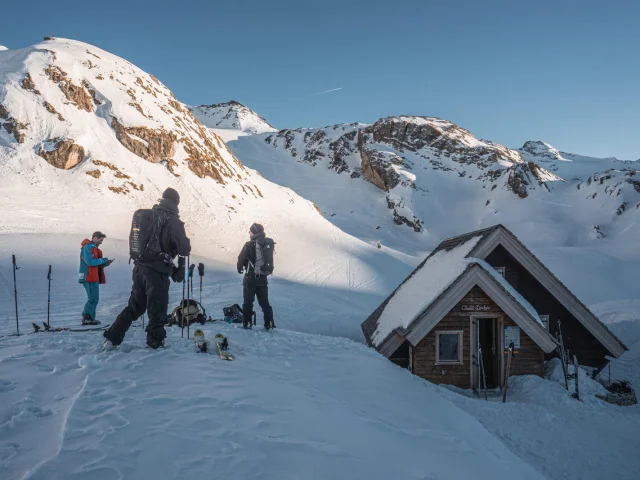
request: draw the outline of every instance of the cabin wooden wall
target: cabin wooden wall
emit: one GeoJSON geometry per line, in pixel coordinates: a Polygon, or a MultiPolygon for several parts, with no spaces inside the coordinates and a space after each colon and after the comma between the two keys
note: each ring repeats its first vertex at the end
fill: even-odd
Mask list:
{"type": "MultiPolygon", "coordinates": [[[[520,349],[518,349],[517,354],[512,360],[510,372],[510,375],[532,375],[544,376],[544,369],[545,353],[521,328],[520,333],[520,349]]],[[[515,322],[508,317],[504,316],[504,326],[517,326],[515,322]]],[[[505,369],[507,362],[507,354],[504,354],[504,361],[505,369]]]]}
{"type": "MultiPolygon", "coordinates": [[[[471,316],[474,312],[463,310],[463,305],[480,305],[487,306],[488,310],[476,313],[501,315],[506,325],[517,325],[477,286],[470,290],[467,294],[432,330],[413,350],[413,373],[433,383],[453,385],[465,389],[471,388],[471,341],[470,334],[471,316]],[[463,330],[463,364],[436,364],[436,332],[444,330],[463,330]]],[[[521,330],[521,346],[518,357],[513,360],[511,374],[523,375],[528,374],[543,375],[544,363],[544,352],[521,330]]]]}
{"type": "Polygon", "coordinates": [[[606,361],[605,356],[609,353],[592,334],[571,314],[503,247],[499,245],[485,260],[493,267],[506,267],[505,278],[536,310],[541,315],[550,315],[549,331],[555,337],[558,330],[557,321],[561,320],[563,338],[565,346],[571,353],[575,353],[581,364],[593,367],[601,367],[606,361]]]}

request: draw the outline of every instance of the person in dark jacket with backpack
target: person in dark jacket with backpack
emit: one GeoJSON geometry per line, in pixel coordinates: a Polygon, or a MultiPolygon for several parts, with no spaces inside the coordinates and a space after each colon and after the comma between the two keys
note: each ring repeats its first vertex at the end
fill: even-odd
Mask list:
{"type": "Polygon", "coordinates": [[[273,310],[268,299],[268,283],[267,276],[273,272],[273,254],[274,242],[265,236],[263,225],[255,223],[250,228],[250,241],[246,242],[238,257],[237,266],[238,273],[245,273],[243,281],[243,294],[244,298],[243,311],[243,328],[249,328],[252,320],[254,299],[257,295],[258,302],[263,312],[265,329],[269,329],[275,327],[273,319],[273,310]],[[265,249],[271,249],[270,261],[264,262],[264,257],[269,258],[265,249]]]}
{"type": "MultiPolygon", "coordinates": [[[[185,257],[190,254],[191,248],[190,241],[185,232],[184,224],[179,217],[178,206],[180,199],[178,191],[167,187],[159,204],[153,207],[154,218],[161,220],[145,227],[146,232],[136,232],[148,239],[156,237],[159,252],[142,256],[134,260],[134,267],[132,276],[133,282],[132,290],[128,304],[118,316],[110,329],[104,332],[105,348],[109,349],[121,344],[130,325],[147,311],[149,321],[146,329],[148,346],[155,349],[163,345],[166,334],[164,327],[166,320],[169,297],[170,277],[175,282],[183,282],[185,273],[185,257]],[[178,267],[172,262],[176,255],[180,255],[178,267]]],[[[145,245],[152,244],[148,241],[145,245]]]]}

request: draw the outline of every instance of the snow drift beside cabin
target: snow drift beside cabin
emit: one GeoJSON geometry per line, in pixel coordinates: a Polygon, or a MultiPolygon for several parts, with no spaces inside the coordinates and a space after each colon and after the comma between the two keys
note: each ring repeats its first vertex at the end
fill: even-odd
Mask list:
{"type": "Polygon", "coordinates": [[[439,251],[427,259],[422,266],[417,269],[394,294],[379,317],[377,327],[372,337],[372,341],[375,346],[379,346],[396,328],[407,328],[415,319],[426,308],[460,276],[469,265],[465,259],[483,236],[476,236],[448,251],[439,251]]]}

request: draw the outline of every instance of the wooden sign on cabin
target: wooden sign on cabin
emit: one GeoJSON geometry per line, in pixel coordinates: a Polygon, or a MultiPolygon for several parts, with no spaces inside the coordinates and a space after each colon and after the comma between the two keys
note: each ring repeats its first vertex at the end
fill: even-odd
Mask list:
{"type": "Polygon", "coordinates": [[[462,311],[479,312],[484,312],[492,310],[490,305],[482,304],[464,304],[460,306],[462,311]]]}

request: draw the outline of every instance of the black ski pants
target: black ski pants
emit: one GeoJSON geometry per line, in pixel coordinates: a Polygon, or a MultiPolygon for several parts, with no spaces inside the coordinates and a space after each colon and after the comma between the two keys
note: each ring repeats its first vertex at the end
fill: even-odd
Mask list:
{"type": "Polygon", "coordinates": [[[170,277],[150,267],[137,265],[133,269],[132,279],[133,283],[132,290],[128,304],[117,317],[110,329],[106,331],[104,336],[110,340],[115,345],[121,344],[131,324],[147,311],[149,321],[145,331],[149,334],[162,341],[166,336],[165,326],[169,297],[170,277]]]}
{"type": "Polygon", "coordinates": [[[244,299],[243,308],[243,320],[245,324],[251,324],[252,320],[254,299],[257,295],[258,302],[263,312],[264,320],[265,325],[269,324],[273,324],[273,310],[268,299],[268,286],[266,282],[266,278],[256,279],[249,276],[245,276],[243,282],[243,295],[244,299]]]}

